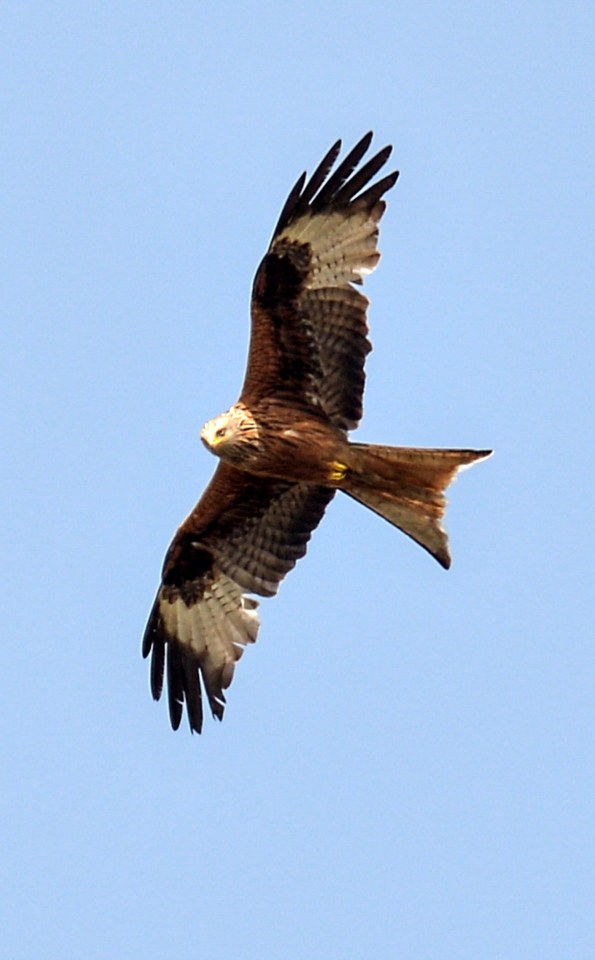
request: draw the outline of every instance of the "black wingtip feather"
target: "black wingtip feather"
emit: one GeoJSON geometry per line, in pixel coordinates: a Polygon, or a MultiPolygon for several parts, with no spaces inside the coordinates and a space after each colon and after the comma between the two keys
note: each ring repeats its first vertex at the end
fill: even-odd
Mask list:
{"type": "Polygon", "coordinates": [[[165,643],[162,638],[156,638],[153,647],[150,672],[150,687],[152,696],[155,701],[159,700],[162,694],[164,677],[165,655],[165,643]]]}
{"type": "Polygon", "coordinates": [[[353,202],[372,207],[377,200],[394,185],[398,177],[398,172],[391,173],[362,193],[357,195],[383,166],[391,155],[392,146],[388,145],[381,150],[352,176],[359,163],[369,148],[374,134],[370,130],[352,149],[329,177],[330,172],[340,153],[342,141],[338,139],[327,152],[308,180],[306,173],[301,175],[290,192],[282,210],[273,233],[273,239],[309,208],[318,210],[331,204],[346,204],[353,202]]]}
{"type": "Polygon", "coordinates": [[[183,676],[180,655],[173,644],[168,643],[167,648],[167,658],[168,702],[170,721],[173,730],[177,730],[181,722],[183,711],[183,676]]]}
{"type": "Polygon", "coordinates": [[[322,188],[315,199],[316,205],[321,206],[331,201],[347,180],[362,158],[369,148],[373,135],[374,134],[370,131],[356,144],[343,160],[322,188]]]}
{"type": "Polygon", "coordinates": [[[182,663],[184,687],[184,691],[188,720],[191,732],[201,733],[203,725],[203,713],[202,694],[197,664],[186,657],[182,657],[182,663]]]}
{"type": "Polygon", "coordinates": [[[336,194],[333,199],[336,203],[345,203],[352,199],[372,178],[384,165],[387,161],[392,151],[392,146],[388,145],[371,159],[350,179],[345,184],[336,194]]]}
{"type": "Polygon", "coordinates": [[[381,198],[381,197],[393,187],[399,178],[399,171],[395,171],[381,179],[355,198],[354,202],[366,208],[371,209],[381,198]]]}
{"type": "Polygon", "coordinates": [[[313,198],[324,182],[327,176],[334,164],[341,150],[342,142],[339,138],[333,145],[324,157],[306,184],[300,198],[300,206],[305,207],[313,198]]]}
{"type": "Polygon", "coordinates": [[[158,600],[156,599],[152,607],[143,636],[142,645],[142,655],[143,659],[146,659],[150,653],[156,636],[156,629],[158,614],[158,600]]]}
{"type": "Polygon", "coordinates": [[[142,655],[145,660],[151,653],[150,674],[150,688],[153,699],[157,701],[161,696],[163,687],[165,660],[165,647],[166,643],[158,608],[158,601],[156,600],[151,611],[143,637],[142,646],[142,655]]]}
{"type": "Polygon", "coordinates": [[[219,679],[214,683],[208,679],[203,671],[202,677],[209,704],[210,709],[213,717],[221,721],[223,718],[226,702],[221,683],[219,679]]]}
{"type": "Polygon", "coordinates": [[[277,236],[287,225],[290,221],[295,212],[296,207],[299,202],[304,185],[306,181],[307,173],[303,172],[298,179],[291,190],[283,207],[274,230],[273,237],[277,236]]]}

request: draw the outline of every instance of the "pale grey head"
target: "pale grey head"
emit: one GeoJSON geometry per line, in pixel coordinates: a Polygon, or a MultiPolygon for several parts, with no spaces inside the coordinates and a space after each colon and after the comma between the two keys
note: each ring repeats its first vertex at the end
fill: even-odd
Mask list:
{"type": "Polygon", "coordinates": [[[235,404],[229,410],[207,422],[201,430],[201,439],[209,451],[221,458],[233,464],[240,466],[245,463],[258,452],[259,433],[257,424],[249,410],[242,404],[235,404]]]}

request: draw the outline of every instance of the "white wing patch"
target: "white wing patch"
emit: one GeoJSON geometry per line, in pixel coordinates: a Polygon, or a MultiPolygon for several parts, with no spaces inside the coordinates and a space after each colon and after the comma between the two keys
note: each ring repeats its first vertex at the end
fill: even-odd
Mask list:
{"type": "Polygon", "coordinates": [[[235,663],[240,659],[246,644],[256,641],[260,623],[256,600],[244,594],[238,585],[224,575],[220,576],[205,588],[202,598],[188,606],[180,596],[171,601],[162,596],[158,604],[166,633],[196,658],[204,675],[207,688],[213,688],[219,684],[223,688],[228,687],[232,680],[235,663]]]}
{"type": "Polygon", "coordinates": [[[379,203],[370,210],[354,210],[352,206],[348,211],[306,213],[282,232],[279,238],[310,244],[312,263],[311,273],[306,285],[308,289],[341,286],[351,282],[358,283],[375,269],[380,259],[380,254],[377,248],[378,234],[378,222],[384,209],[384,203],[379,203]]]}

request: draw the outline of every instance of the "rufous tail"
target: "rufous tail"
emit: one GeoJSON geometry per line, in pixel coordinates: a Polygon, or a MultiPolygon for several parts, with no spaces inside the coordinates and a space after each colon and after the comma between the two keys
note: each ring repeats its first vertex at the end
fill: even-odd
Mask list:
{"type": "Polygon", "coordinates": [[[340,487],[343,491],[390,522],[421,545],[446,569],[451,563],[447,535],[441,524],[447,503],[444,492],[460,469],[490,456],[492,451],[481,450],[406,448],[356,443],[349,443],[349,469],[340,487]]]}

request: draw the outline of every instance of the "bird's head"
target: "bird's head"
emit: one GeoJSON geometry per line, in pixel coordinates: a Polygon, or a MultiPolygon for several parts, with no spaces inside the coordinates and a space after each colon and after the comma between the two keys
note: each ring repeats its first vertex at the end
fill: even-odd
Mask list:
{"type": "Polygon", "coordinates": [[[255,421],[251,414],[243,405],[237,404],[232,407],[226,412],[207,422],[201,430],[201,439],[209,451],[220,457],[233,463],[240,463],[246,460],[253,451],[258,441],[258,429],[255,421]]]}

